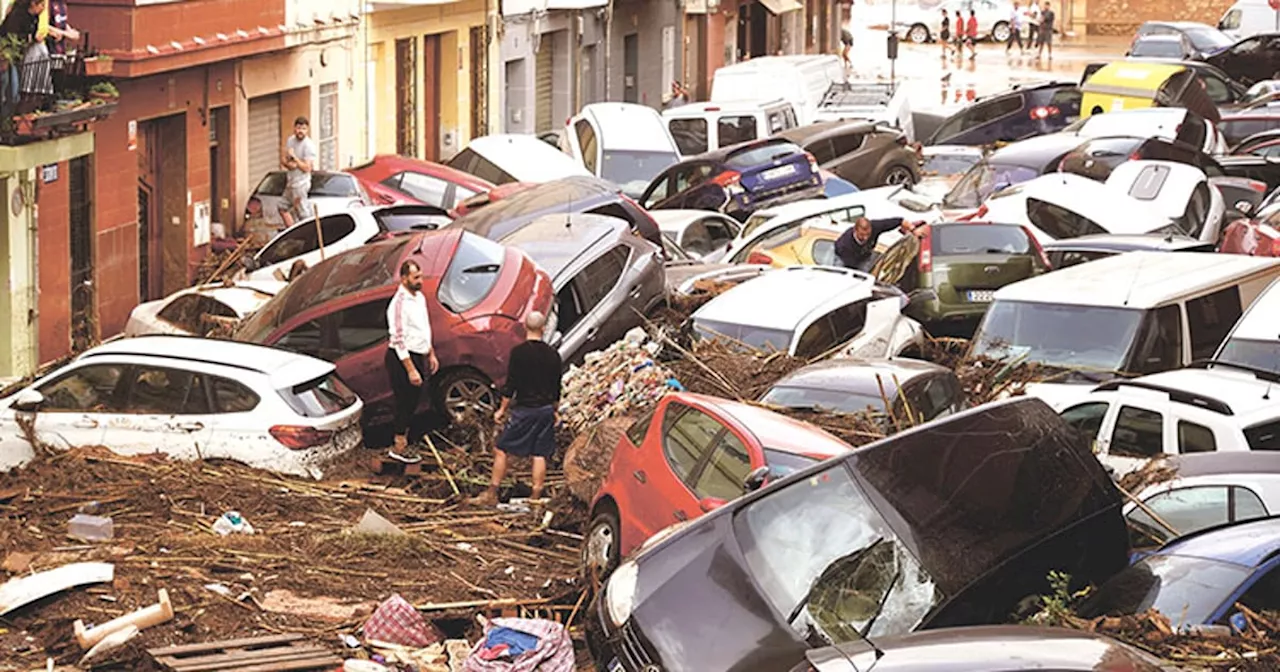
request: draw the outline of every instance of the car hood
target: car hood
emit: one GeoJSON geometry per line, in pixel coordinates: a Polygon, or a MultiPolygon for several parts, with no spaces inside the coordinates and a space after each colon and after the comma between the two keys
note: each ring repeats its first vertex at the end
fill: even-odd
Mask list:
{"type": "Polygon", "coordinates": [[[695,261],[669,261],[665,267],[666,286],[669,292],[688,294],[692,292],[697,284],[701,282],[719,283],[724,282],[740,282],[757,276],[771,267],[763,265],[750,264],[710,263],[695,261]]]}
{"type": "Polygon", "coordinates": [[[1084,400],[1097,383],[1080,382],[1082,383],[1030,383],[1025,386],[1025,394],[1032,397],[1039,398],[1056,411],[1060,412],[1070,406],[1084,400]]]}

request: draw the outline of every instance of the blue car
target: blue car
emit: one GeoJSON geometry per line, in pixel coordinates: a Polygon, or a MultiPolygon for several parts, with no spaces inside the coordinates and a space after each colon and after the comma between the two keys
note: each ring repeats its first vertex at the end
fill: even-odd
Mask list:
{"type": "Polygon", "coordinates": [[[1079,118],[1082,95],[1075,82],[1060,82],[1051,82],[1013,86],[1010,90],[978,100],[943,121],[925,144],[929,146],[941,144],[983,146],[1003,142],[1010,142],[1059,131],[1079,118]]]}
{"type": "Polygon", "coordinates": [[[1257,612],[1280,610],[1280,516],[1214,527],[1183,536],[1142,557],[1104,583],[1078,612],[1083,618],[1141,613],[1153,608],[1169,618],[1174,627],[1182,629],[1217,625],[1243,631],[1246,621],[1237,603],[1257,612]]]}
{"type": "Polygon", "coordinates": [[[685,159],[671,166],[652,181],[639,201],[645,209],[693,209],[719,211],[743,222],[756,210],[797,200],[824,197],[824,185],[817,159],[792,142],[779,138],[771,138],[742,143],[685,159]]]}

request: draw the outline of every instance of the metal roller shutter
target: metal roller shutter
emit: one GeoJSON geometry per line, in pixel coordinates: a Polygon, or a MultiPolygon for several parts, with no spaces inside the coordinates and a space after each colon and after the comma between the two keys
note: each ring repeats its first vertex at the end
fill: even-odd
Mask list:
{"type": "Polygon", "coordinates": [[[255,188],[266,174],[279,169],[280,155],[283,148],[280,118],[280,95],[275,94],[251,99],[248,105],[249,140],[248,175],[249,183],[255,188]]]}
{"type": "Polygon", "coordinates": [[[536,94],[535,115],[536,121],[535,132],[540,133],[552,131],[555,125],[552,114],[554,58],[553,58],[554,42],[550,34],[543,34],[536,57],[536,94]]]}

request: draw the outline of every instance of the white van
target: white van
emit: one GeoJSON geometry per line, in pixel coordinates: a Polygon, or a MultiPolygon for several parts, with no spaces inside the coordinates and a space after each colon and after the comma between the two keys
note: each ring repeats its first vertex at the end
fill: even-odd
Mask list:
{"type": "Polygon", "coordinates": [[[1237,0],[1224,14],[1218,24],[1218,28],[1231,37],[1240,40],[1258,34],[1264,33],[1277,32],[1276,10],[1272,9],[1266,0],[1237,0]]]}
{"type": "Polygon", "coordinates": [[[796,55],[759,57],[717,69],[713,76],[710,101],[714,103],[733,101],[764,101],[780,97],[792,104],[801,126],[812,123],[823,98],[831,84],[844,81],[844,69],[838,56],[828,55],[796,55]]]}
{"type": "Polygon", "coordinates": [[[1214,356],[1215,360],[1267,371],[1280,375],[1280,280],[1274,282],[1256,299],[1239,320],[1214,356]]]}
{"type": "Polygon", "coordinates": [[[563,138],[566,151],[592,174],[616,184],[629,196],[636,198],[643,193],[652,179],[681,158],[681,153],[661,115],[650,107],[631,103],[609,102],[589,104],[568,121],[563,138]]]}
{"type": "Polygon", "coordinates": [[[662,112],[662,117],[682,156],[693,156],[736,144],[774,135],[799,126],[793,104],[781,99],[762,102],[750,101],[694,103],[667,109],[662,112]]]}
{"type": "Polygon", "coordinates": [[[1223,254],[1139,251],[1104,258],[1024,280],[998,289],[973,338],[970,355],[1022,361],[1073,371],[1060,382],[1028,385],[1027,391],[1059,410],[1076,401],[1095,385],[1114,377],[1116,373],[1149,374],[1180,368],[1193,361],[1211,358],[1241,315],[1280,274],[1280,259],[1223,254]]]}

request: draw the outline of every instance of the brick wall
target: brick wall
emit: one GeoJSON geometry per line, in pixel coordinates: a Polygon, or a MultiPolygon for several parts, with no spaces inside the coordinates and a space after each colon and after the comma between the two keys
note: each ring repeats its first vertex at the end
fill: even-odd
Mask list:
{"type": "Polygon", "coordinates": [[[93,46],[103,50],[144,50],[148,44],[159,46],[167,45],[170,41],[189,42],[195,35],[208,40],[218,33],[233,35],[238,29],[253,33],[260,27],[273,28],[286,22],[284,1],[280,0],[186,0],[182,2],[151,3],[144,5],[133,0],[68,0],[68,12],[72,25],[90,33],[93,46]]]}
{"type": "Polygon", "coordinates": [[[1233,0],[1185,0],[1175,5],[1165,0],[1088,0],[1086,15],[1089,34],[1112,35],[1129,35],[1145,20],[1179,20],[1203,22],[1215,26],[1222,16],[1233,4],[1233,0]]]}
{"type": "Polygon", "coordinates": [[[70,272],[69,179],[68,162],[57,163],[57,180],[45,185],[37,169],[38,199],[38,281],[39,291],[38,314],[38,363],[43,364],[55,361],[71,351],[70,308],[71,301],[70,272]]]}

